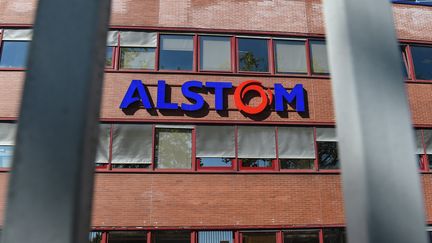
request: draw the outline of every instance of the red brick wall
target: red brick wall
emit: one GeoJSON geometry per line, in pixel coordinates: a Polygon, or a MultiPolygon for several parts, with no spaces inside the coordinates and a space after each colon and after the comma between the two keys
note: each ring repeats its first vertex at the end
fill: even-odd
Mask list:
{"type": "MultiPolygon", "coordinates": [[[[268,226],[340,225],[344,223],[344,214],[340,179],[340,175],[262,174],[144,174],[122,173],[98,173],[96,178],[92,225],[96,227],[207,227],[268,226]]],[[[426,206],[427,220],[432,223],[432,174],[422,176],[426,206]]],[[[4,218],[5,192],[8,175],[0,172],[0,218],[4,218]]]]}
{"type": "MultiPolygon", "coordinates": [[[[255,31],[272,31],[294,33],[324,34],[321,0],[299,0],[293,1],[279,0],[269,1],[263,0],[259,1],[241,0],[180,0],[112,0],[112,10],[111,25],[120,26],[180,27],[185,28],[228,29],[255,31]]],[[[432,26],[429,21],[432,17],[432,9],[428,7],[393,4],[395,22],[398,34],[401,39],[432,41],[432,26]]],[[[0,24],[29,24],[33,22],[36,0],[0,0],[0,24]]]]}

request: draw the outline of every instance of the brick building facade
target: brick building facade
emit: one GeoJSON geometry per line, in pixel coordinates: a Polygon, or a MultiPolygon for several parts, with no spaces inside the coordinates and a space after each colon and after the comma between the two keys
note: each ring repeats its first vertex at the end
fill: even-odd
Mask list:
{"type": "MultiPolygon", "coordinates": [[[[150,124],[153,128],[153,137],[158,125],[175,126],[223,125],[230,126],[278,127],[291,126],[313,128],[316,145],[317,128],[334,127],[335,123],[329,75],[315,73],[311,61],[311,41],[325,39],[321,0],[259,0],[213,0],[113,0],[110,29],[119,33],[128,31],[157,33],[156,67],[151,70],[121,68],[121,46],[117,43],[112,52],[112,64],[105,72],[101,113],[101,121],[112,127],[116,124],[150,124]],[[165,80],[171,89],[171,101],[179,104],[190,102],[182,95],[181,85],[190,79],[205,82],[229,81],[236,87],[244,81],[253,79],[262,82],[264,87],[272,90],[275,83],[281,83],[288,89],[301,82],[305,91],[307,111],[302,114],[289,105],[286,112],[276,112],[270,109],[258,115],[249,115],[237,109],[232,93],[228,93],[225,110],[221,113],[215,109],[215,93],[207,92],[201,93],[209,106],[198,111],[188,112],[177,110],[162,111],[157,109],[148,110],[140,108],[132,113],[118,108],[132,79],[142,80],[147,87],[149,95],[155,103],[158,80],[165,80]],[[193,41],[193,68],[185,71],[163,70],[157,63],[160,50],[160,36],[166,34],[191,34],[193,41]],[[223,35],[231,38],[231,69],[225,72],[205,71],[199,68],[199,38],[204,35],[215,36],[223,35]],[[299,39],[306,43],[307,69],[304,73],[281,73],[277,71],[274,45],[278,39],[299,39]],[[253,36],[268,40],[269,56],[267,72],[242,72],[238,64],[238,39],[253,36]]],[[[188,230],[191,234],[191,241],[199,241],[199,231],[233,230],[233,242],[248,241],[245,233],[265,229],[269,232],[276,232],[275,242],[316,242],[312,241],[289,241],[283,230],[317,230],[320,242],[341,242],[328,240],[323,229],[338,229],[344,226],[344,211],[339,170],[321,170],[316,157],[312,168],[305,170],[285,169],[275,160],[271,169],[243,169],[236,154],[231,169],[200,169],[195,159],[195,151],[192,147],[192,165],[190,169],[158,169],[155,165],[154,137],[151,168],[117,168],[110,162],[97,167],[92,223],[93,231],[101,232],[102,242],[107,240],[110,231],[146,231],[146,241],[155,240],[153,236],[164,230],[188,230]]],[[[420,131],[421,144],[425,149],[420,158],[420,170],[428,225],[432,223],[432,179],[426,137],[432,126],[432,82],[415,74],[412,50],[415,46],[432,47],[432,26],[429,21],[432,17],[432,7],[415,5],[393,4],[394,19],[406,66],[406,85],[414,127],[420,131]]],[[[17,120],[25,68],[21,67],[0,67],[0,120],[6,123],[17,120]]],[[[22,0],[0,0],[0,29],[26,29],[32,27],[36,1],[22,0]]],[[[8,170],[4,167],[0,173],[0,219],[4,215],[8,170]]],[[[193,147],[196,141],[195,128],[192,128],[193,147]]],[[[260,104],[256,97],[249,102],[253,105],[260,104]]],[[[113,151],[109,155],[111,161],[113,151]]]]}

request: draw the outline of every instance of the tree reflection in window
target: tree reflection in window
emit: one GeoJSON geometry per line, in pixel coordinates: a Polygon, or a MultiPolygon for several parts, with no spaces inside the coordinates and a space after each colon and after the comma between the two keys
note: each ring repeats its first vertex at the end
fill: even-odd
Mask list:
{"type": "Polygon", "coordinates": [[[248,158],[246,159],[241,159],[242,168],[243,167],[261,168],[271,168],[272,166],[272,159],[260,159],[248,158]]]}
{"type": "Polygon", "coordinates": [[[268,72],[268,49],[267,40],[263,39],[259,39],[239,38],[238,41],[238,51],[239,65],[240,71],[268,72]]]}
{"type": "Polygon", "coordinates": [[[317,142],[318,152],[318,157],[319,169],[340,169],[340,164],[338,155],[337,142],[317,142]]]}
{"type": "Polygon", "coordinates": [[[191,168],[192,152],[192,138],[191,129],[184,129],[162,128],[157,128],[156,133],[155,156],[156,168],[191,168]]]}
{"type": "Polygon", "coordinates": [[[89,237],[89,243],[100,243],[102,240],[102,232],[90,232],[89,237]]]}

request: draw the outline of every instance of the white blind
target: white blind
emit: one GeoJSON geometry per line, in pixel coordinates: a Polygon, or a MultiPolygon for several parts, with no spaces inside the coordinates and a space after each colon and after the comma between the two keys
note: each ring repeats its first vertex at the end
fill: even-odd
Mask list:
{"type": "Polygon", "coordinates": [[[121,46],[134,47],[156,47],[157,45],[157,33],[155,32],[148,32],[128,31],[121,31],[120,34],[120,44],[121,46]]]}
{"type": "Polygon", "coordinates": [[[277,72],[296,73],[303,73],[307,72],[306,57],[306,53],[305,42],[301,41],[275,41],[276,55],[276,64],[277,72]]]}
{"type": "Polygon", "coordinates": [[[161,37],[161,40],[162,50],[167,51],[193,51],[193,40],[192,36],[187,36],[169,35],[165,35],[161,37]]]}
{"type": "Polygon", "coordinates": [[[416,149],[416,154],[423,154],[424,152],[424,150],[422,140],[421,130],[415,130],[416,149]]]}
{"type": "Polygon", "coordinates": [[[15,123],[0,123],[0,145],[11,146],[15,145],[15,140],[16,136],[17,126],[15,123]]]}
{"type": "Polygon", "coordinates": [[[196,131],[196,157],[213,157],[230,158],[235,157],[235,128],[232,126],[197,126],[196,131]]]}
{"type": "Polygon", "coordinates": [[[278,148],[279,158],[286,159],[314,159],[315,157],[314,137],[313,132],[313,128],[301,127],[278,127],[278,148]]]}
{"type": "Polygon", "coordinates": [[[107,36],[107,46],[117,46],[118,44],[118,31],[108,31],[107,36]]]}
{"type": "Polygon", "coordinates": [[[238,158],[276,158],[275,131],[275,127],[248,126],[238,126],[238,158]]]}
{"type": "Polygon", "coordinates": [[[101,124],[99,127],[100,131],[99,132],[99,139],[97,149],[96,159],[96,163],[108,163],[109,161],[109,151],[110,137],[110,133],[111,125],[107,124],[101,124]]]}
{"type": "Polygon", "coordinates": [[[314,73],[329,73],[329,69],[327,51],[325,42],[321,41],[311,41],[310,43],[312,62],[312,68],[314,73]]]}
{"type": "Polygon", "coordinates": [[[32,38],[33,30],[29,29],[4,29],[3,36],[3,38],[2,39],[6,41],[31,41],[32,38]]]}
{"type": "Polygon", "coordinates": [[[432,129],[428,129],[424,130],[424,140],[426,148],[426,153],[428,154],[432,154],[432,129]]]}
{"type": "Polygon", "coordinates": [[[146,164],[151,163],[152,159],[152,139],[153,141],[152,132],[153,130],[152,125],[144,124],[115,124],[113,128],[112,163],[115,164],[125,164],[129,163],[140,164],[146,164]]]}
{"type": "Polygon", "coordinates": [[[230,39],[226,37],[213,37],[201,36],[201,69],[210,71],[227,71],[231,70],[231,46],[230,39]]]}
{"type": "Polygon", "coordinates": [[[337,142],[336,129],[334,128],[316,128],[317,137],[316,140],[319,141],[337,142]]]}

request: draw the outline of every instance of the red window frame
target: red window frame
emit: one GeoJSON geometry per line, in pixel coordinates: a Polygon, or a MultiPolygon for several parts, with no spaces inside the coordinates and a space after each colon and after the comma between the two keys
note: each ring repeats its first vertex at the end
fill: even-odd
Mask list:
{"type": "Polygon", "coordinates": [[[197,72],[204,73],[214,73],[227,74],[231,74],[234,72],[234,68],[233,61],[235,51],[235,47],[233,43],[234,41],[234,36],[230,35],[225,35],[227,36],[221,35],[211,35],[197,34],[197,47],[196,51],[197,59],[197,72]],[[201,38],[206,36],[215,37],[222,37],[229,38],[230,40],[230,59],[231,65],[230,70],[226,71],[208,70],[203,70],[201,66],[201,49],[202,51],[201,42],[201,38]]]}
{"type": "Polygon", "coordinates": [[[240,36],[235,36],[236,48],[235,54],[236,64],[236,69],[238,73],[243,74],[251,75],[260,74],[265,74],[269,75],[274,74],[271,70],[275,68],[272,66],[273,62],[273,57],[272,59],[273,54],[272,50],[271,37],[259,38],[257,35],[257,38],[253,38],[253,36],[249,37],[245,36],[246,37],[240,36]],[[267,40],[267,44],[268,64],[268,71],[266,72],[252,71],[242,71],[240,70],[239,51],[239,39],[252,39],[267,40]]]}

